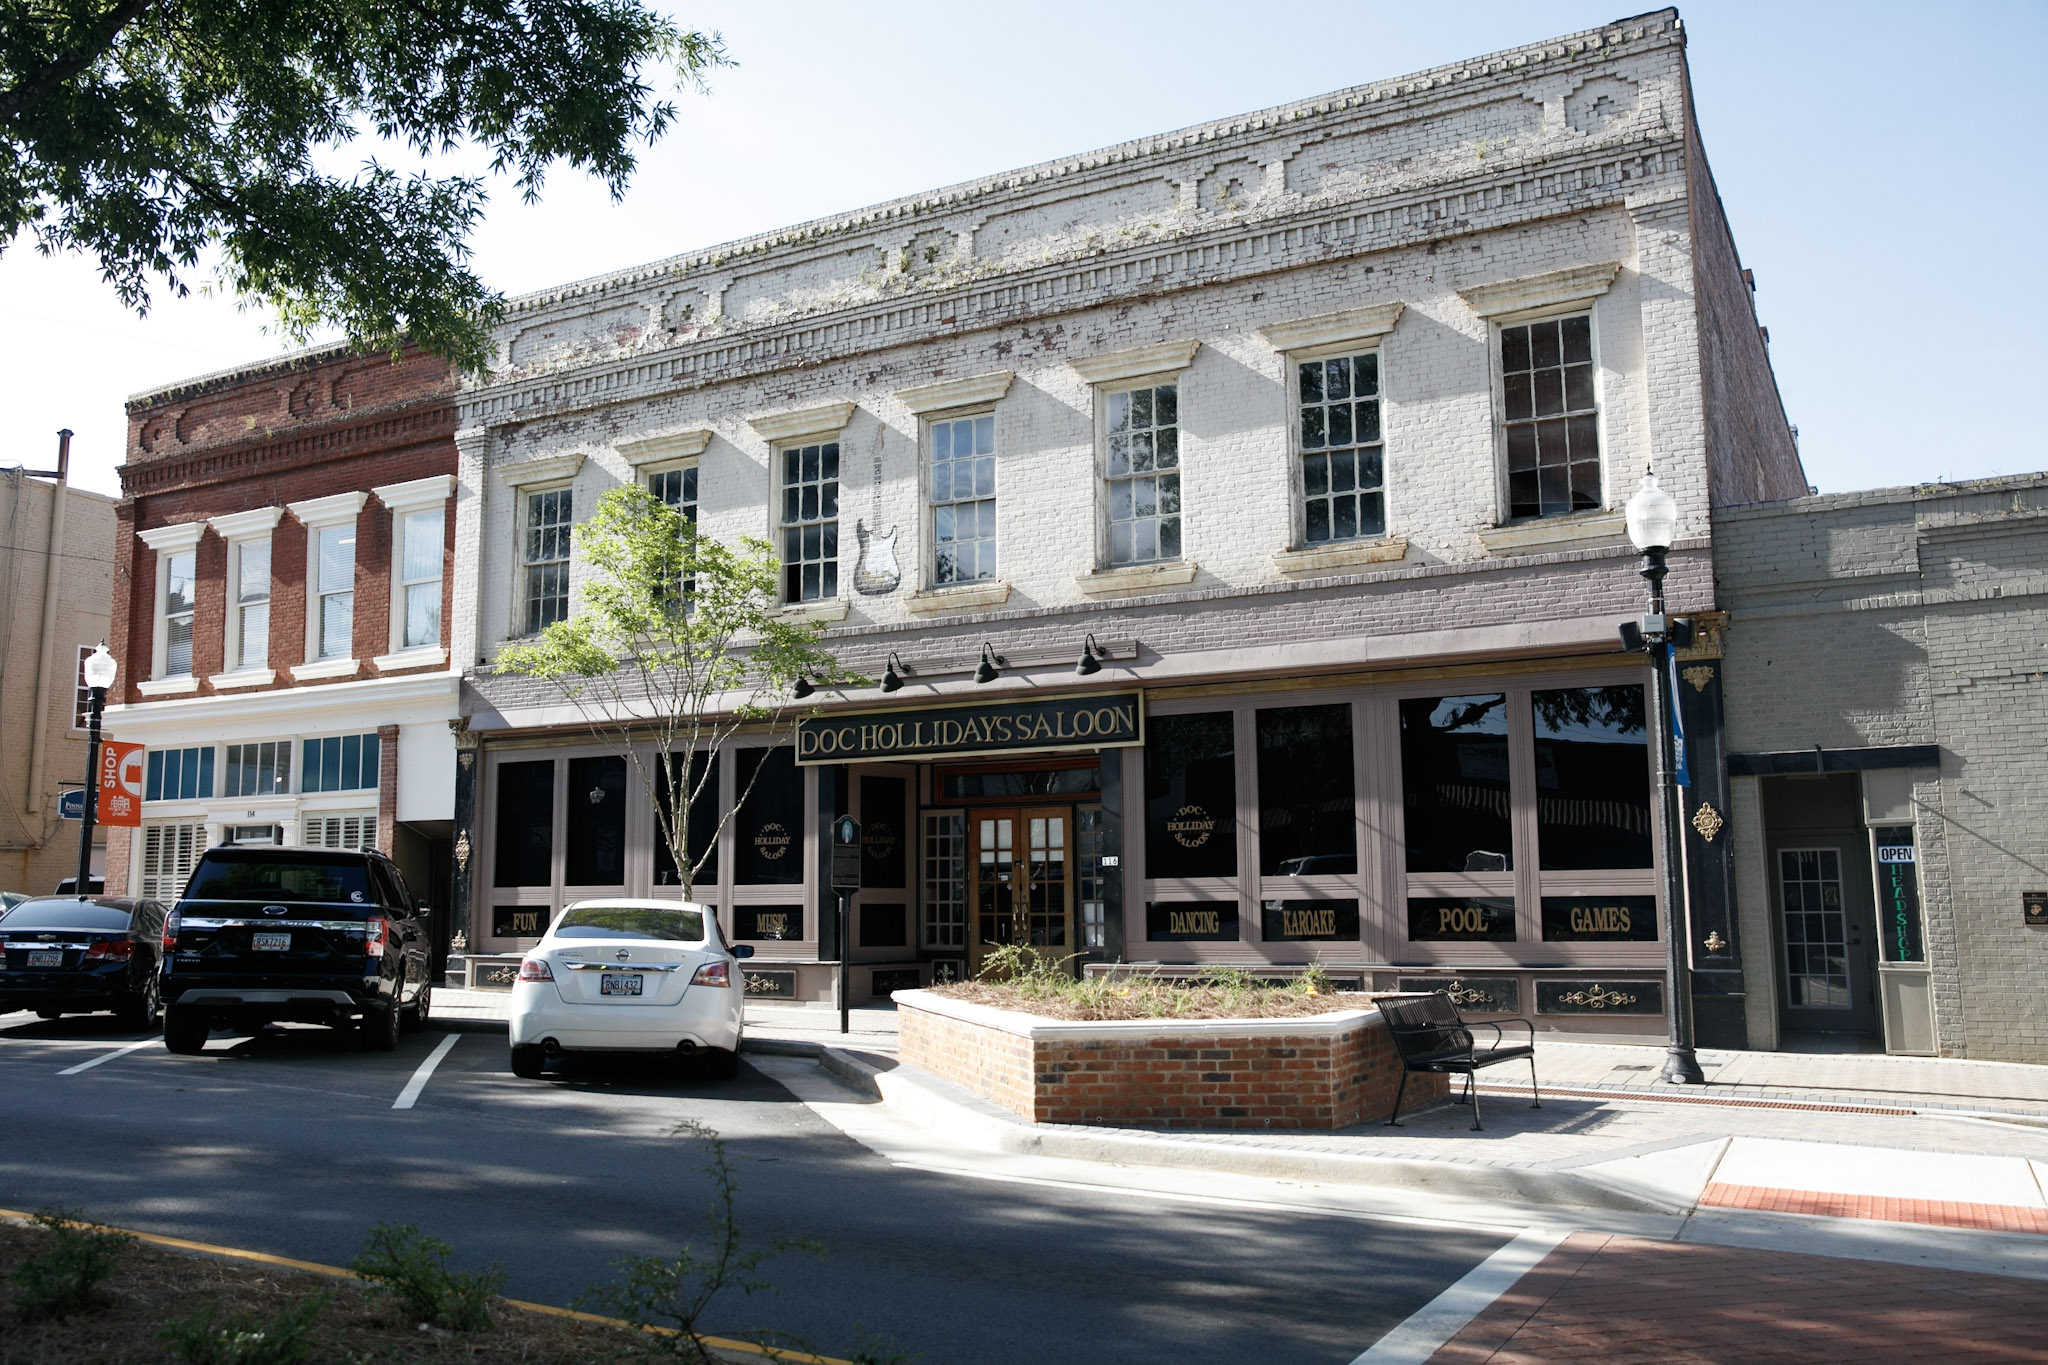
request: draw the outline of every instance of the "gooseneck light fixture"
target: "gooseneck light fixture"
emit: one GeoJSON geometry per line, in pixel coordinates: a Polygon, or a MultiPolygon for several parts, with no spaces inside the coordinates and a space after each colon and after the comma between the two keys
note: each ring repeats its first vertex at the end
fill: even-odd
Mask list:
{"type": "Polygon", "coordinates": [[[915,675],[915,670],[902,662],[898,653],[892,650],[887,657],[884,674],[879,685],[882,692],[893,693],[901,689],[905,674],[915,675]]]}
{"type": "Polygon", "coordinates": [[[806,675],[799,674],[791,688],[791,697],[801,700],[814,694],[815,688],[806,675]]]}
{"type": "Polygon", "coordinates": [[[1099,672],[1101,667],[1101,661],[1109,655],[1090,632],[1085,638],[1081,654],[1074,670],[1077,676],[1089,676],[1099,672]]]}
{"type": "Polygon", "coordinates": [[[999,676],[1001,666],[1005,661],[993,652],[992,647],[987,641],[982,644],[980,660],[973,675],[975,684],[983,684],[993,681],[999,676]]]}
{"type": "Polygon", "coordinates": [[[1671,495],[1660,488],[1653,473],[1647,472],[1625,508],[1628,535],[1643,557],[1640,573],[1649,589],[1649,612],[1637,621],[1621,623],[1620,634],[1625,648],[1648,653],[1651,664],[1657,788],[1661,809],[1659,832],[1667,955],[1667,1057],[1661,1075],[1672,1084],[1703,1084],[1705,1079],[1695,1054],[1690,973],[1687,962],[1687,922],[1685,881],[1678,839],[1680,814],[1672,719],[1675,704],[1671,649],[1691,644],[1691,621],[1667,617],[1665,599],[1666,558],[1677,531],[1677,505],[1671,495]]]}
{"type": "Polygon", "coordinates": [[[98,803],[102,718],[106,695],[117,674],[117,663],[103,641],[81,664],[82,678],[89,691],[89,723],[87,768],[81,816],[81,829],[75,886],[76,895],[82,900],[91,896],[90,857],[98,803]]]}

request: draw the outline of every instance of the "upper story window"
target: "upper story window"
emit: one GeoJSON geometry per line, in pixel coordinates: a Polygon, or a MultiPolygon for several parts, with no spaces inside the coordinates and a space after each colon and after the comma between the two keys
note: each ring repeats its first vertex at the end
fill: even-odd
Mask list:
{"type": "Polygon", "coordinates": [[[1105,476],[1108,506],[1109,562],[1112,566],[1179,559],[1182,551],[1179,454],[1178,384],[1165,383],[1109,392],[1104,395],[1105,476]]]}
{"type": "Polygon", "coordinates": [[[289,793],[290,741],[230,744],[226,748],[226,780],[222,795],[229,798],[289,793]]]}
{"type": "Polygon", "coordinates": [[[780,514],[785,601],[792,603],[831,599],[838,595],[838,518],[840,445],[836,440],[783,448],[780,452],[782,504],[780,514]]]}
{"type": "Polygon", "coordinates": [[[697,518],[698,486],[698,468],[694,464],[686,467],[665,469],[647,475],[647,486],[650,494],[658,501],[675,510],[686,520],[694,524],[697,518]]]}
{"type": "Polygon", "coordinates": [[[1590,313],[1580,314],[1499,328],[1502,393],[1511,518],[1537,518],[1597,509],[1603,505],[1590,313]]]}
{"type": "Polygon", "coordinates": [[[929,429],[931,445],[930,476],[933,557],[932,582],[938,586],[993,580],[996,576],[996,511],[995,426],[993,413],[931,422],[929,429]]]}
{"type": "Polygon", "coordinates": [[[1315,544],[1382,536],[1386,529],[1379,356],[1375,350],[1297,361],[1296,368],[1304,543],[1315,544]]]}
{"type": "Polygon", "coordinates": [[[536,634],[568,616],[570,551],[574,516],[573,489],[565,487],[526,493],[523,544],[525,634],[536,634]]]}
{"type": "Polygon", "coordinates": [[[313,614],[316,634],[315,658],[324,659],[349,658],[352,646],[356,537],[356,527],[352,524],[320,526],[315,534],[313,614]]]}
{"type": "Polygon", "coordinates": [[[441,636],[441,607],[445,515],[442,508],[408,512],[398,519],[399,553],[398,557],[401,628],[399,644],[402,649],[438,646],[441,636]]]}
{"type": "Polygon", "coordinates": [[[379,780],[380,738],[375,732],[302,740],[301,789],[307,793],[377,788],[379,780]]]}
{"type": "Polygon", "coordinates": [[[193,638],[194,622],[196,551],[187,550],[163,556],[162,562],[163,584],[161,607],[165,646],[162,676],[184,676],[193,673],[193,638]]]}
{"type": "Polygon", "coordinates": [[[74,708],[72,728],[82,730],[90,728],[91,690],[85,681],[84,666],[86,660],[95,650],[95,645],[78,645],[74,666],[74,708]]]}
{"type": "Polygon", "coordinates": [[[145,801],[211,799],[214,794],[214,773],[215,751],[212,745],[179,749],[152,750],[147,754],[145,768],[145,801]]]}
{"type": "Polygon", "coordinates": [[[229,570],[232,587],[231,611],[235,643],[231,668],[261,668],[267,662],[269,613],[271,581],[271,542],[267,540],[241,542],[234,546],[229,570]]]}

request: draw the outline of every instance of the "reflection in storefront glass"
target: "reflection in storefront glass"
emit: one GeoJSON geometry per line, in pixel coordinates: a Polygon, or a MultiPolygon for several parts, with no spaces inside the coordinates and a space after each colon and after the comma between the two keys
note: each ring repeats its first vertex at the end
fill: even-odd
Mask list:
{"type": "Polygon", "coordinates": [[[615,756],[596,756],[569,760],[567,808],[567,845],[565,851],[565,884],[577,886],[616,886],[624,883],[624,853],[626,760],[615,756]]]}
{"type": "Polygon", "coordinates": [[[1648,868],[1652,866],[1649,766],[1643,687],[1627,685],[1533,692],[1539,867],[1543,870],[1648,868]]]}
{"type": "Polygon", "coordinates": [[[1263,709],[1256,713],[1258,755],[1260,872],[1264,875],[1348,874],[1357,872],[1357,827],[1354,798],[1354,771],[1350,705],[1332,705],[1263,709]]]}
{"type": "Polygon", "coordinates": [[[735,818],[736,882],[740,884],[797,884],[803,881],[803,851],[807,826],[803,794],[803,774],[794,763],[794,748],[784,745],[771,748],[742,748],[735,753],[736,797],[749,791],[735,818]]]}
{"type": "Polygon", "coordinates": [[[502,887],[551,885],[554,762],[550,760],[502,763],[498,767],[495,797],[495,860],[493,884],[502,887]]]}
{"type": "Polygon", "coordinates": [[[1412,698],[1400,701],[1401,748],[1406,840],[1406,867],[1409,872],[1487,872],[1513,869],[1506,696],[1497,694],[1412,698]]]}
{"type": "MultiPolygon", "coordinates": [[[[710,755],[707,772],[707,755],[699,752],[692,755],[687,775],[683,774],[681,755],[674,756],[674,775],[687,792],[696,792],[686,831],[688,859],[698,867],[692,884],[717,884],[719,868],[716,844],[719,810],[719,759],[710,755]]],[[[655,886],[680,885],[675,861],[659,824],[655,832],[655,886]]],[[[672,796],[666,780],[658,785],[661,816],[666,821],[671,809],[672,796]]]]}
{"type": "Polygon", "coordinates": [[[1228,712],[1150,718],[1145,757],[1147,872],[1151,878],[1234,876],[1237,871],[1233,716],[1228,712]]]}

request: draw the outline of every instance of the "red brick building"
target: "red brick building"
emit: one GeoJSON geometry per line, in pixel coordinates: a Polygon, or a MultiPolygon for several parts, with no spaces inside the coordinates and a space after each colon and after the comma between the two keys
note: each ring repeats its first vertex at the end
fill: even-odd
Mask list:
{"type": "Polygon", "coordinates": [[[332,347],[181,383],[132,398],[116,538],[111,641],[122,668],[106,719],[111,737],[148,745],[143,828],[111,834],[108,891],[173,898],[200,849],[224,842],[383,848],[397,859],[417,894],[439,908],[445,903],[456,756],[448,722],[458,714],[459,676],[448,655],[455,460],[455,380],[442,360],[422,354],[361,356],[332,347]]]}

